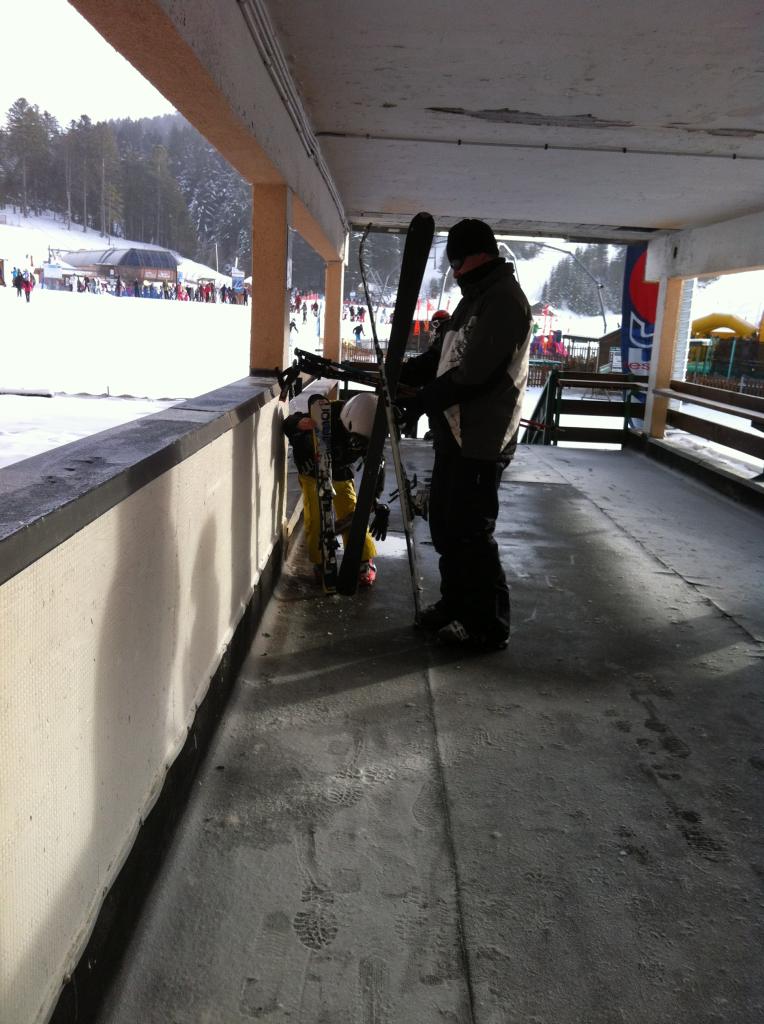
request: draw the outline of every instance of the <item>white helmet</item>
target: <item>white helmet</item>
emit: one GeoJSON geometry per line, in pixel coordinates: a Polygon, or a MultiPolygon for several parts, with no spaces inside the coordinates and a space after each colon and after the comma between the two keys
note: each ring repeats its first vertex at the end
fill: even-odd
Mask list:
{"type": "Polygon", "coordinates": [[[378,399],[376,395],[369,392],[356,395],[347,401],[340,412],[340,418],[343,425],[349,433],[360,435],[366,439],[370,438],[376,413],[378,399]]]}

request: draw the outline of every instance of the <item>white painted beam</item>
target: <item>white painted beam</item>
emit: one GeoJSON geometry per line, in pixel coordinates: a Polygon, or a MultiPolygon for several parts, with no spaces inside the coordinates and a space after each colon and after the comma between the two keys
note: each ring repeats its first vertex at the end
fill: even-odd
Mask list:
{"type": "Polygon", "coordinates": [[[764,210],[753,214],[693,229],[671,232],[651,240],[648,246],[646,269],[646,279],[653,281],[666,277],[697,277],[710,274],[722,274],[764,268],[764,210]]]}
{"type": "Polygon", "coordinates": [[[181,6],[172,0],[160,0],[161,5],[179,33],[192,48],[236,113],[264,150],[289,187],[302,201],[320,226],[337,253],[341,252],[345,234],[344,216],[318,144],[302,110],[296,86],[292,80],[264,6],[257,0],[226,0],[212,4],[207,0],[185,0],[181,6]]]}

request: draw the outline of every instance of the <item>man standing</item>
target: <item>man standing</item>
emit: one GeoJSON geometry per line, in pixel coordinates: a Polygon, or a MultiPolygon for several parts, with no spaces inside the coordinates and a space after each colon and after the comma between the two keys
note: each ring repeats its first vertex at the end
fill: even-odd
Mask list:
{"type": "Polygon", "coordinates": [[[431,422],[435,449],[429,517],[433,545],[440,556],[441,600],[423,611],[419,625],[437,632],[441,642],[482,651],[505,648],[510,634],[510,598],[494,534],[499,505],[498,492],[501,475],[514,455],[528,370],[531,312],[527,299],[515,279],[513,266],[501,259],[492,229],[482,221],[471,219],[458,222],[448,234],[447,257],[463,297],[431,350],[404,364],[401,383],[421,386],[412,397],[401,399],[409,419],[428,413],[431,422]]]}

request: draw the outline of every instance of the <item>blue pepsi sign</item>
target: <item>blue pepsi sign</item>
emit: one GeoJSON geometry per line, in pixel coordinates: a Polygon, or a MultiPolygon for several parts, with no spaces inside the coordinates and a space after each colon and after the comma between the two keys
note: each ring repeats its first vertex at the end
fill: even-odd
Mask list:
{"type": "Polygon", "coordinates": [[[658,293],[658,284],[645,280],[645,271],[647,244],[642,243],[627,246],[622,304],[621,344],[622,371],[639,376],[648,376],[655,328],[658,293]]]}

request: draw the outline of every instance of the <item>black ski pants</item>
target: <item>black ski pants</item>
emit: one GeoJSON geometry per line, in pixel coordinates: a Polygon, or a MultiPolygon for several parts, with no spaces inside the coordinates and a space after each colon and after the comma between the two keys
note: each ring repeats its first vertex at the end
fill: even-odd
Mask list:
{"type": "Polygon", "coordinates": [[[447,613],[462,623],[469,633],[492,640],[507,640],[510,630],[510,596],[494,533],[499,506],[498,487],[508,460],[480,460],[464,458],[456,442],[437,443],[431,483],[429,519],[433,545],[440,556],[441,604],[447,613]]]}

